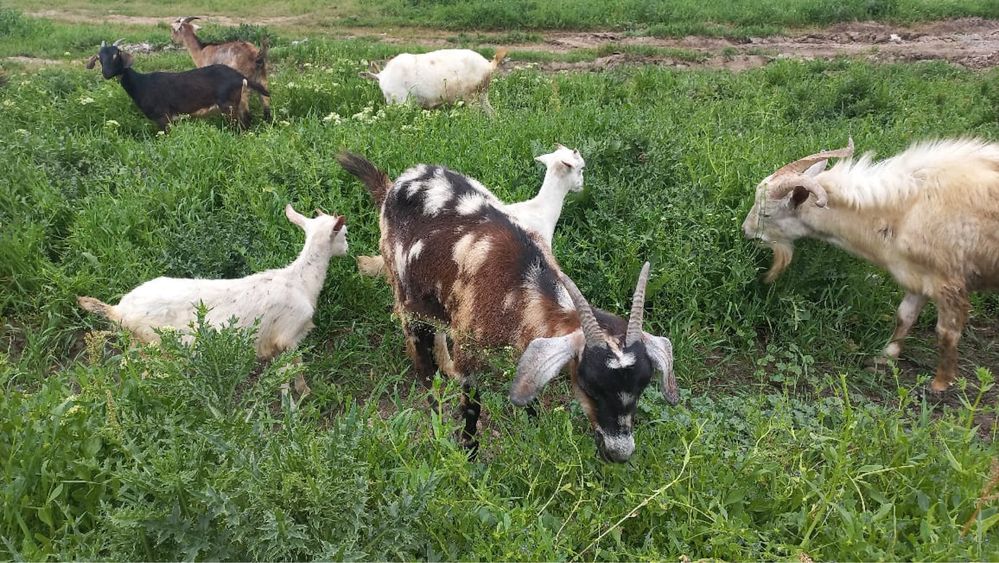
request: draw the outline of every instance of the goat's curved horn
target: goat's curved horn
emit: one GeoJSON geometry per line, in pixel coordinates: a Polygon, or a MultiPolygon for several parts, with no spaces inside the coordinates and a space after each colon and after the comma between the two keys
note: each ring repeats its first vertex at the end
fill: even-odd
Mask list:
{"type": "Polygon", "coordinates": [[[634,295],[625,338],[625,346],[630,346],[642,339],[644,310],[646,287],[648,281],[650,268],[650,263],[646,260],[639,275],[634,295]]]}
{"type": "Polygon", "coordinates": [[[771,189],[768,196],[772,199],[781,199],[785,197],[797,187],[801,186],[816,196],[815,206],[820,207],[826,207],[828,200],[828,195],[824,188],[812,178],[801,176],[791,179],[795,181],[784,182],[771,189]]]}
{"type": "Polygon", "coordinates": [[[125,40],[126,39],[122,38],[113,43],[112,46],[113,46],[117,47],[121,45],[125,40]]]}
{"type": "Polygon", "coordinates": [[[571,279],[563,273],[560,273],[560,279],[567,291],[578,313],[582,330],[586,341],[586,346],[603,347],[607,345],[606,338],[603,331],[596,319],[589,304],[571,279]]]}
{"type": "Polygon", "coordinates": [[[854,144],[851,136],[846,147],[840,149],[823,151],[803,158],[782,167],[771,175],[772,179],[783,175],[795,173],[801,173],[817,162],[831,158],[846,158],[852,156],[854,149],[854,144]]]}
{"type": "Polygon", "coordinates": [[[202,19],[198,16],[186,16],[188,17],[183,17],[179,19],[180,23],[189,23],[194,20],[198,19],[202,19]]]}

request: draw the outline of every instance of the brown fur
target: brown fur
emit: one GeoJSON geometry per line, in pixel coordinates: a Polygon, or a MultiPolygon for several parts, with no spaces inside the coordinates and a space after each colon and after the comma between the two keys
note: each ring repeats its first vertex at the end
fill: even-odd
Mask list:
{"type": "MultiPolygon", "coordinates": [[[[200,68],[214,64],[223,64],[236,70],[252,81],[262,85],[265,89],[269,89],[266,66],[268,44],[265,38],[260,49],[246,41],[234,41],[217,44],[204,44],[197,36],[193,25],[189,22],[175,22],[171,32],[171,37],[174,42],[182,44],[187,48],[196,66],[200,68]]],[[[258,92],[263,108],[265,120],[271,120],[270,95],[258,92]]]]}

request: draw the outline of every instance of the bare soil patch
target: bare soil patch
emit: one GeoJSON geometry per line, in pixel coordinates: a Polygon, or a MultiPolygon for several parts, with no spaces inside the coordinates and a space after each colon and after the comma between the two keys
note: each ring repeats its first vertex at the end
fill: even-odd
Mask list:
{"type": "MultiPolygon", "coordinates": [[[[609,54],[593,60],[572,63],[556,62],[539,65],[546,70],[599,70],[623,64],[651,64],[684,68],[712,68],[738,71],[761,66],[774,59],[787,58],[804,60],[833,58],[843,56],[881,62],[902,62],[926,60],[941,60],[972,69],[984,69],[999,66],[999,21],[979,18],[962,18],[904,26],[874,22],[854,22],[838,24],[826,28],[797,30],[786,35],[750,38],[745,40],[716,37],[689,36],[680,38],[660,38],[616,32],[540,32],[541,41],[504,45],[514,51],[525,50],[564,54],[583,49],[598,49],[609,54]],[[628,52],[628,47],[650,47],[666,49],[681,49],[702,55],[697,61],[658,55],[645,55],[628,52]]],[[[423,28],[362,28],[337,26],[308,15],[243,18],[230,16],[200,14],[210,23],[226,26],[256,24],[305,33],[317,33],[338,37],[370,37],[389,43],[439,47],[455,46],[456,32],[423,28]]],[[[44,10],[31,13],[32,16],[77,23],[113,23],[133,25],[156,25],[168,22],[170,18],[44,10]]],[[[485,45],[500,44],[507,33],[476,33],[473,42],[485,45]]]]}

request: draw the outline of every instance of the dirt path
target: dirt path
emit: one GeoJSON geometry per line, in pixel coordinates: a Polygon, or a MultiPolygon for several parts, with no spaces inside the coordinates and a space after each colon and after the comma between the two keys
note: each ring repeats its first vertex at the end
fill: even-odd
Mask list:
{"type": "MultiPolygon", "coordinates": [[[[777,58],[822,59],[846,56],[881,62],[900,62],[922,60],[944,60],[967,68],[981,69],[999,66],[999,20],[965,18],[916,25],[907,27],[873,22],[857,22],[841,24],[818,30],[803,30],[784,36],[752,38],[746,41],[709,37],[658,38],[614,32],[541,32],[542,41],[507,45],[512,51],[525,50],[563,54],[582,49],[598,49],[602,53],[610,53],[595,60],[572,63],[547,63],[540,66],[549,70],[598,69],[624,64],[638,63],[680,67],[724,68],[736,71],[759,66],[777,58]],[[682,49],[698,55],[698,60],[648,53],[655,50],[682,49]]],[[[337,37],[374,37],[386,42],[433,47],[454,46],[455,32],[416,28],[355,28],[332,26],[315,27],[321,23],[311,16],[260,17],[250,20],[225,16],[205,16],[213,24],[229,26],[251,23],[287,29],[292,32],[325,34],[337,37]]],[[[167,18],[69,13],[48,10],[30,14],[34,16],[73,22],[151,25],[163,23],[167,18]]],[[[475,33],[474,42],[487,46],[502,38],[504,34],[475,33]]]]}

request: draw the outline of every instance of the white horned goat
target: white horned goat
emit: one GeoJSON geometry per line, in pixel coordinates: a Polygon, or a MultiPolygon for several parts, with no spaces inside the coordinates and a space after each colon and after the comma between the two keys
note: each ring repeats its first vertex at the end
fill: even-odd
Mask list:
{"type": "Polygon", "coordinates": [[[401,104],[411,101],[421,107],[428,109],[444,104],[450,104],[460,100],[478,99],[486,112],[492,115],[493,111],[488,99],[488,88],[493,74],[507,54],[507,49],[499,48],[491,61],[474,51],[466,49],[444,49],[421,54],[403,53],[389,60],[380,72],[363,72],[362,76],[377,81],[388,104],[401,104]]]}
{"type": "Polygon", "coordinates": [[[774,262],[765,279],[772,282],[787,268],[793,256],[793,241],[806,236],[834,244],[887,270],[906,292],[897,312],[895,331],[882,353],[888,358],[898,358],[903,342],[928,300],[936,301],[938,312],[937,331],[940,359],[931,387],[935,391],[947,390],[956,377],[959,339],[969,312],[969,293],[981,290],[999,290],[999,144],[973,139],[944,140],[914,144],[902,153],[875,163],[869,154],[853,161],[853,139],[846,148],[818,153],[784,166],[758,184],[755,203],[743,224],[745,236],[761,240],[774,248],[774,262]],[[825,169],[829,158],[845,158],[830,169],[825,169]]]}
{"type": "MultiPolygon", "coordinates": [[[[171,25],[171,37],[174,42],[182,44],[187,48],[195,65],[199,68],[217,64],[225,65],[239,71],[243,76],[267,89],[268,85],[266,62],[268,50],[268,42],[266,37],[262,40],[260,50],[250,42],[238,40],[221,43],[203,43],[195,33],[199,29],[198,25],[190,22],[200,18],[195,15],[176,19],[171,25]]],[[[270,99],[269,94],[258,91],[262,106],[264,119],[270,122],[271,118],[270,99]]]]}
{"type": "Polygon", "coordinates": [[[236,326],[247,327],[259,321],[255,345],[257,357],[265,361],[286,350],[295,348],[313,326],[312,320],[331,257],[345,255],[347,250],[345,218],[321,213],[311,219],[299,214],[289,203],[285,210],[287,219],[305,231],[304,247],[296,260],[284,268],[268,270],[237,279],[189,279],[162,277],[146,282],[124,295],[117,305],[110,305],[92,297],[78,297],[78,303],[83,309],[101,315],[125,328],[141,342],[158,343],[157,329],[172,328],[185,333],[184,339],[190,341],[190,325],[196,321],[196,306],[202,302],[207,309],[206,322],[215,327],[225,325],[235,316],[236,326]]]}
{"type": "MultiPolygon", "coordinates": [[[[501,208],[527,230],[537,233],[549,248],[551,248],[555,228],[560,217],[565,198],[569,192],[580,192],[583,188],[583,174],[585,162],[578,151],[557,144],[554,152],[538,156],[534,159],[547,167],[542,185],[537,195],[532,199],[517,203],[507,204],[501,208]]],[[[379,256],[358,256],[357,261],[360,273],[364,275],[377,277],[385,274],[384,260],[379,256]]]]}
{"type": "Polygon", "coordinates": [[[633,420],[638,400],[656,371],[660,372],[664,397],[675,405],[679,398],[672,366],[671,341],[642,331],[648,264],[641,271],[628,320],[590,306],[573,282],[564,274],[541,237],[510,218],[501,202],[478,181],[440,166],[419,165],[404,172],[395,182],[361,156],[345,153],[337,157],[342,166],[366,185],[380,208],[381,249],[406,338],[407,349],[418,375],[426,381],[439,369],[463,385],[464,442],[473,452],[480,409],[473,377],[487,368],[481,350],[509,345],[522,352],[509,396],[516,405],[526,406],[567,364],[576,396],[590,420],[599,452],[607,459],[624,462],[634,453],[633,420]],[[445,342],[438,332],[445,326],[455,344],[446,361],[436,348],[445,342]]]}

